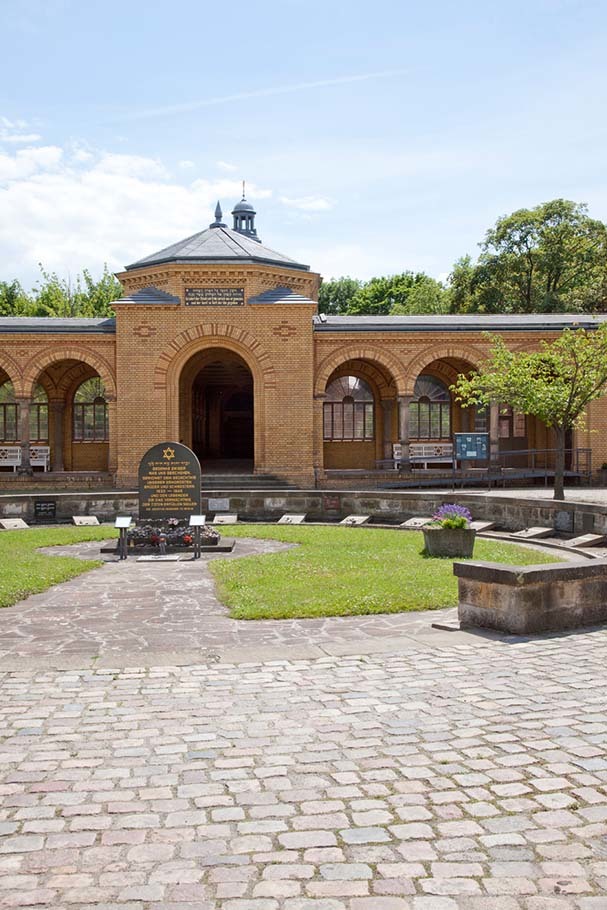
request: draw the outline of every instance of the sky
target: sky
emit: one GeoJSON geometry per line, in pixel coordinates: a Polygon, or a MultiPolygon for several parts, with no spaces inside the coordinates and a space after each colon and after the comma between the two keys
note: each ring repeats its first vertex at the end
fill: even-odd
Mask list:
{"type": "Polygon", "coordinates": [[[86,268],[98,276],[106,262],[112,271],[207,227],[219,198],[227,220],[245,179],[248,199],[256,205],[258,234],[266,245],[307,264],[327,279],[347,274],[361,279],[413,269],[444,280],[460,255],[477,255],[479,242],[497,217],[559,196],[588,204],[591,216],[607,221],[607,5],[601,0],[510,0],[506,3],[442,0],[264,0],[231,2],[132,0],[0,0],[0,281],[17,278],[28,289],[39,279],[39,263],[67,278],[86,268]]]}

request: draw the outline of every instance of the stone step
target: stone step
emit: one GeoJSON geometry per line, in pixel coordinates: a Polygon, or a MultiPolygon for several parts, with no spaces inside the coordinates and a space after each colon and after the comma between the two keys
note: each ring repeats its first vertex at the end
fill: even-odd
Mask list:
{"type": "Polygon", "coordinates": [[[285,480],[272,475],[208,474],[203,474],[201,480],[201,489],[214,491],[247,489],[286,490],[297,488],[285,480]]]}

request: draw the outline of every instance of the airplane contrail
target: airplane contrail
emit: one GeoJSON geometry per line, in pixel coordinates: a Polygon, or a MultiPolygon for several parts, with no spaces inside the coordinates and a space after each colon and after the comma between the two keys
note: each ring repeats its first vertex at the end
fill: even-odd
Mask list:
{"type": "Polygon", "coordinates": [[[404,74],[405,70],[387,70],[292,84],[236,93],[232,94],[176,104],[135,112],[122,118],[128,120],[153,118],[193,111],[202,108],[220,105],[238,101],[290,93],[325,87],[390,77],[404,74]]]}

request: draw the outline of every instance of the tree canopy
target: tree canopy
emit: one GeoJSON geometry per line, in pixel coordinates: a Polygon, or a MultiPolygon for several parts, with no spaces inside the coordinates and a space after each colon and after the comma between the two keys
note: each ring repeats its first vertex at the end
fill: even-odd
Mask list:
{"type": "Polygon", "coordinates": [[[47,273],[41,265],[41,279],[30,294],[26,293],[18,282],[0,282],[0,315],[8,316],[103,317],[113,315],[112,302],[122,296],[122,287],[105,265],[100,279],[94,279],[90,272],[85,269],[74,280],[61,278],[55,273],[47,273]]]}
{"type": "MultiPolygon", "coordinates": [[[[407,270],[397,274],[377,276],[365,281],[346,276],[324,282],[319,292],[319,312],[331,315],[409,315],[443,313],[607,312],[607,225],[589,216],[586,205],[562,199],[555,199],[499,218],[482,239],[478,259],[466,254],[456,261],[445,285],[424,273],[407,270]]],[[[17,281],[0,281],[0,315],[103,316],[111,314],[111,303],[121,295],[121,286],[106,267],[97,281],[86,269],[72,281],[42,270],[42,279],[31,293],[26,293],[17,281]]]]}
{"type": "Polygon", "coordinates": [[[556,199],[529,209],[520,209],[509,215],[498,219],[494,227],[487,231],[477,263],[473,264],[469,256],[457,261],[450,277],[452,311],[459,312],[515,313],[604,311],[607,306],[607,227],[603,222],[590,218],[587,213],[587,206],[562,199],[556,199]]]}
{"type": "Polygon", "coordinates": [[[492,346],[489,356],[478,370],[467,376],[460,375],[453,388],[456,399],[465,407],[476,405],[487,406],[493,402],[512,407],[516,411],[535,416],[555,430],[557,450],[555,477],[555,499],[564,499],[564,472],[566,431],[583,427],[586,409],[589,403],[603,395],[607,387],[607,323],[594,330],[565,330],[552,342],[543,341],[538,351],[511,351],[500,337],[491,336],[492,346]]]}

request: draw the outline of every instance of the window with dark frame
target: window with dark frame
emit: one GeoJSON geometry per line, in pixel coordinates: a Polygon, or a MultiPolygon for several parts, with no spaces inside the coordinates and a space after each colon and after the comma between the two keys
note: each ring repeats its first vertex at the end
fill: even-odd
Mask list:
{"type": "Polygon", "coordinates": [[[328,385],[326,392],[327,399],[323,407],[323,437],[325,441],[338,441],[342,442],[359,441],[373,441],[375,437],[374,401],[372,391],[365,381],[355,376],[343,376],[328,385]]]}
{"type": "Polygon", "coordinates": [[[98,376],[84,381],[74,393],[73,410],[73,442],[104,442],[109,440],[109,422],[107,404],[105,397],[105,391],[102,381],[98,376]]]}
{"type": "Polygon", "coordinates": [[[427,439],[438,440],[451,440],[451,400],[449,391],[446,385],[433,376],[421,374],[417,379],[414,389],[414,399],[409,406],[409,435],[411,440],[427,439]]]}
{"type": "MultiPolygon", "coordinates": [[[[8,381],[0,385],[0,442],[6,443],[11,442],[16,442],[20,440],[19,418],[19,406],[15,400],[13,383],[8,381]]],[[[46,393],[42,386],[36,383],[30,407],[30,443],[48,444],[48,402],[46,393]]]]}

